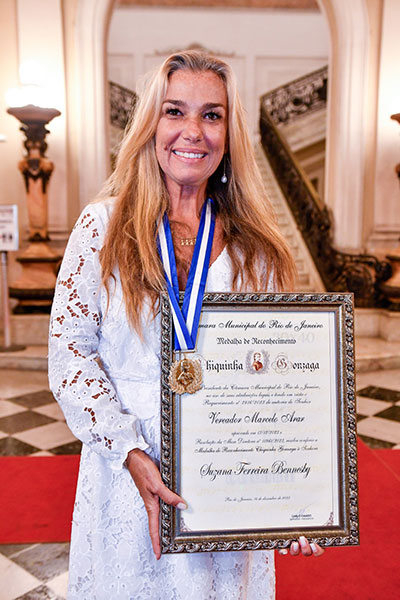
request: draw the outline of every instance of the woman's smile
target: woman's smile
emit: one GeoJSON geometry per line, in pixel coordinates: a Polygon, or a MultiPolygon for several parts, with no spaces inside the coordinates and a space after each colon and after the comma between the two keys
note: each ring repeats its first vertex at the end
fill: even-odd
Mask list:
{"type": "Polygon", "coordinates": [[[173,152],[176,156],[187,159],[201,159],[205,157],[207,153],[200,153],[188,151],[173,150],[173,152]]]}

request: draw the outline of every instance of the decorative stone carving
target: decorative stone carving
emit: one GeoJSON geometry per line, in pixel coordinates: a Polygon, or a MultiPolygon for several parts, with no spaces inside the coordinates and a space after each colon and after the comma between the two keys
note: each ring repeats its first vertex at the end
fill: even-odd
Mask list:
{"type": "Polygon", "coordinates": [[[135,107],[137,101],[137,97],[136,93],[120,85],[110,81],[109,84],[110,118],[111,125],[112,125],[122,130],[124,130],[129,121],[130,116],[135,107]]]}
{"type": "Polygon", "coordinates": [[[328,67],[324,67],[305,76],[299,78],[287,84],[269,92],[263,96],[263,105],[275,124],[286,123],[295,119],[300,116],[326,107],[327,95],[328,73],[328,67]]]}
{"type": "Polygon", "coordinates": [[[56,279],[56,268],[61,258],[48,245],[47,189],[54,165],[45,155],[47,148],[45,137],[49,132],[45,127],[52,119],[61,114],[58,110],[29,106],[8,109],[9,113],[16,117],[22,124],[21,129],[27,137],[23,144],[27,153],[18,166],[24,178],[26,191],[29,225],[29,245],[17,259],[23,270],[21,277],[10,286],[10,296],[19,300],[14,313],[50,312],[56,279]]]}

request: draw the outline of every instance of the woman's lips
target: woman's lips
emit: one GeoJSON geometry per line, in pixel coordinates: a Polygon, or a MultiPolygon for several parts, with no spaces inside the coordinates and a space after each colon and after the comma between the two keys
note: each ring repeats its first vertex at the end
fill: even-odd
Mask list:
{"type": "Polygon", "coordinates": [[[200,159],[205,157],[207,153],[193,152],[189,151],[185,151],[173,150],[173,154],[177,156],[182,158],[195,159],[200,159]]]}

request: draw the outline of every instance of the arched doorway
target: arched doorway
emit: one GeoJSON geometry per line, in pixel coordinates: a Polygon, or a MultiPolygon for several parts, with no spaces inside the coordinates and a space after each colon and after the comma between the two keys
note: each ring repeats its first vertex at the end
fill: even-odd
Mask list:
{"type": "MultiPolygon", "coordinates": [[[[330,80],[327,143],[326,201],[341,224],[336,240],[337,246],[358,249],[362,244],[364,173],[366,158],[365,134],[367,118],[367,106],[365,99],[368,82],[369,23],[365,0],[354,0],[351,4],[336,0],[317,0],[328,21],[331,38],[330,80]]],[[[105,62],[107,33],[115,0],[78,0],[77,13],[77,42],[80,119],[78,147],[80,167],[80,206],[96,195],[108,173],[109,163],[107,140],[107,122],[105,62]]]]}

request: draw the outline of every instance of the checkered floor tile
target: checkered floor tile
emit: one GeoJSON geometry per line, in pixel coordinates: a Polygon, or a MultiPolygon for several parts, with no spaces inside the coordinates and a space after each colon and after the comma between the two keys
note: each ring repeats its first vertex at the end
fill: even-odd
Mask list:
{"type": "Polygon", "coordinates": [[[37,456],[67,454],[80,454],[81,444],[73,435],[67,426],[62,412],[49,390],[41,390],[17,396],[1,399],[1,387],[0,389],[0,456],[21,455],[33,455],[37,456]]]}
{"type": "Polygon", "coordinates": [[[17,545],[0,545],[0,579],[3,583],[0,592],[0,600],[65,600],[67,591],[69,544],[63,543],[53,544],[17,545]]]}
{"type": "Polygon", "coordinates": [[[400,389],[395,390],[376,386],[368,386],[357,391],[357,428],[359,436],[372,448],[400,448],[400,389]]]}

